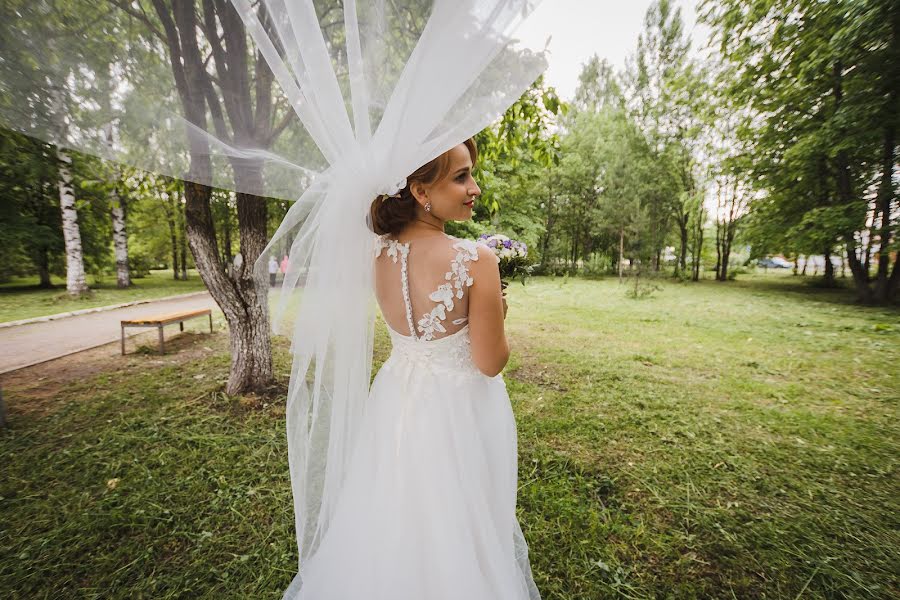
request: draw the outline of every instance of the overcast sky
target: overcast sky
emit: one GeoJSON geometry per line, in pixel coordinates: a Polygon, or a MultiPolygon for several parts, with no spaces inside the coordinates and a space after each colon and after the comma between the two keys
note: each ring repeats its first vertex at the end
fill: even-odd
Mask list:
{"type": "MultiPolygon", "coordinates": [[[[625,67],[626,57],[635,53],[638,36],[642,31],[644,15],[652,0],[543,0],[535,12],[517,33],[526,44],[542,47],[548,31],[552,33],[549,66],[545,74],[546,81],[555,87],[562,98],[571,99],[574,95],[582,65],[594,53],[608,60],[619,70],[625,67]]],[[[676,4],[681,6],[685,28],[691,35],[693,41],[692,50],[706,43],[708,33],[704,26],[695,27],[697,0],[676,0],[676,4]]]]}

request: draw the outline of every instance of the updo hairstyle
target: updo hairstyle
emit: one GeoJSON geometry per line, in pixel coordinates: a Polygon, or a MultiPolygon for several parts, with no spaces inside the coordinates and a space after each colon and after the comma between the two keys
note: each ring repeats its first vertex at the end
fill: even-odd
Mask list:
{"type": "MultiPolygon", "coordinates": [[[[410,190],[413,183],[418,182],[427,185],[437,182],[448,174],[450,166],[449,150],[423,165],[407,177],[407,185],[394,196],[382,195],[375,198],[370,207],[371,221],[374,232],[379,235],[387,234],[396,235],[408,224],[415,219],[417,202],[410,190]]],[[[473,166],[476,162],[478,153],[474,139],[470,138],[463,142],[469,151],[473,166]]]]}

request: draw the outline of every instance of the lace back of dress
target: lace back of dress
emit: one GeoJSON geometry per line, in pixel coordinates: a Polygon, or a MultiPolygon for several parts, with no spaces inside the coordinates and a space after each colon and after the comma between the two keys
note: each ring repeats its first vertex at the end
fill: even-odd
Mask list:
{"type": "Polygon", "coordinates": [[[474,283],[468,267],[478,256],[475,242],[444,235],[402,243],[388,236],[379,236],[376,242],[376,259],[375,268],[376,296],[387,324],[395,333],[425,341],[435,340],[452,335],[466,327],[468,319],[468,299],[467,288],[474,283]]]}

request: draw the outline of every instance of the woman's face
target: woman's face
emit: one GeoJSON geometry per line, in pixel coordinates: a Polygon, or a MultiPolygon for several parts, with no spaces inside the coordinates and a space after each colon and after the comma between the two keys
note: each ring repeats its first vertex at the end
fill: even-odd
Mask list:
{"type": "Polygon", "coordinates": [[[417,199],[422,206],[426,202],[431,202],[431,215],[443,221],[464,221],[472,218],[475,198],[481,194],[481,190],[473,178],[471,172],[473,165],[468,149],[464,144],[459,144],[448,151],[450,167],[446,176],[424,189],[424,194],[417,194],[417,199]]]}

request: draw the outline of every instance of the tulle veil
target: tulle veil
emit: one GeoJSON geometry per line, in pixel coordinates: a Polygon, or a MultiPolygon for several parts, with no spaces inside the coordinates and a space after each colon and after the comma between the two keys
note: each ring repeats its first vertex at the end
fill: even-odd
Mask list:
{"type": "MultiPolygon", "coordinates": [[[[140,11],[152,11],[149,1],[111,0],[106,9],[135,17],[124,20],[86,2],[82,15],[54,14],[55,4],[38,0],[8,4],[3,44],[11,56],[29,56],[28,61],[0,61],[0,124],[57,144],[161,173],[235,191],[293,200],[293,204],[254,266],[259,293],[268,295],[268,258],[288,256],[288,269],[270,315],[274,331],[291,337],[292,367],[287,403],[288,451],[300,565],[315,552],[328,527],[352,449],[371,376],[374,318],[372,259],[375,238],[367,221],[372,199],[404,187],[406,174],[486,127],[505,112],[547,66],[545,43],[531,48],[513,35],[536,7],[537,0],[230,0],[199,0],[198,10],[217,10],[242,21],[250,52],[238,42],[218,39],[206,13],[204,50],[258,56],[258,74],[267,68],[277,84],[277,98],[292,114],[277,143],[256,138],[246,124],[272,115],[249,114],[254,108],[233,105],[249,95],[240,79],[231,90],[220,76],[216,81],[227,113],[218,115],[209,101],[200,120],[176,103],[158,101],[173,96],[178,84],[165,64],[179,48],[162,48],[141,28],[140,11]],[[71,37],[73,20],[85,19],[85,31],[112,29],[126,41],[111,48],[71,37]],[[201,173],[187,167],[191,153],[209,155],[212,167],[201,173]],[[234,177],[234,164],[254,168],[258,177],[234,177]],[[230,136],[221,125],[231,119],[230,136]]],[[[179,9],[188,0],[152,0],[179,9]]]]}

